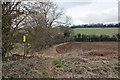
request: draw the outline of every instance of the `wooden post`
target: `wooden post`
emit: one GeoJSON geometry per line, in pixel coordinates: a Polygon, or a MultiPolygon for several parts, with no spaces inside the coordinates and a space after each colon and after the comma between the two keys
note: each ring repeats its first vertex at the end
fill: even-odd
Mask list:
{"type": "Polygon", "coordinates": [[[24,56],[26,56],[27,52],[26,41],[26,36],[24,34],[23,38],[24,46],[24,56]]]}

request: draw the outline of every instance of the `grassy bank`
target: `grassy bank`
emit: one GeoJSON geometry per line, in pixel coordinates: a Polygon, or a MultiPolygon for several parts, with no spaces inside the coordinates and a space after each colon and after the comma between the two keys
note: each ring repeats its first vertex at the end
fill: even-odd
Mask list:
{"type": "Polygon", "coordinates": [[[73,29],[73,30],[75,34],[80,34],[78,33],[82,34],[93,35],[102,35],[100,34],[104,35],[108,35],[111,36],[117,34],[119,29],[120,28],[75,28],[77,29],[73,29]]]}

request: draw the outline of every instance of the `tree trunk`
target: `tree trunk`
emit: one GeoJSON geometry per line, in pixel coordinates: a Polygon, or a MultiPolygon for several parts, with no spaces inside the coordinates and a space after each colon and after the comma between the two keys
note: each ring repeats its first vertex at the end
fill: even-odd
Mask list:
{"type": "Polygon", "coordinates": [[[6,52],[6,50],[2,49],[2,56],[4,59],[6,52]]]}

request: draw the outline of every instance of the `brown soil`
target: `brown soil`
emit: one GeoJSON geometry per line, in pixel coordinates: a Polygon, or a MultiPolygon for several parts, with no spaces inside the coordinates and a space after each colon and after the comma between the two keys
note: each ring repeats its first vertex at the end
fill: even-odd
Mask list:
{"type": "Polygon", "coordinates": [[[68,43],[64,45],[58,46],[56,49],[57,52],[61,54],[71,53],[76,54],[74,53],[78,53],[78,55],[88,56],[92,57],[90,56],[99,56],[103,57],[108,56],[114,58],[118,57],[118,42],[70,42],[72,43],[68,43]]]}
{"type": "Polygon", "coordinates": [[[117,71],[116,67],[118,68],[117,64],[118,60],[118,42],[72,42],[68,43],[64,45],[58,46],[56,49],[56,50],[60,55],[61,53],[61,55],[63,59],[62,66],[63,64],[62,68],[57,70],[57,76],[55,77],[60,78],[71,78],[69,77],[76,78],[82,77],[87,78],[92,78],[90,77],[97,78],[111,78],[115,77],[116,78],[118,74],[118,69],[117,71]],[[68,67],[65,66],[67,65],[68,67]],[[76,67],[77,66],[79,67],[76,67]]]}

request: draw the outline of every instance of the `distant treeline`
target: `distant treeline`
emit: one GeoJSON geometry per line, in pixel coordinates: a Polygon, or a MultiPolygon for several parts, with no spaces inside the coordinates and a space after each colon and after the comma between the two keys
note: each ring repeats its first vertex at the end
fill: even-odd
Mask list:
{"type": "Polygon", "coordinates": [[[78,25],[70,27],[72,28],[109,28],[116,27],[116,28],[120,27],[120,23],[118,24],[90,24],[88,25],[89,24],[82,25],[78,25]]]}
{"type": "Polygon", "coordinates": [[[93,35],[87,35],[83,34],[79,34],[75,36],[74,37],[74,41],[84,41],[88,42],[99,41],[119,41],[120,37],[120,34],[113,35],[111,38],[109,35],[99,35],[101,36],[93,35]]]}

